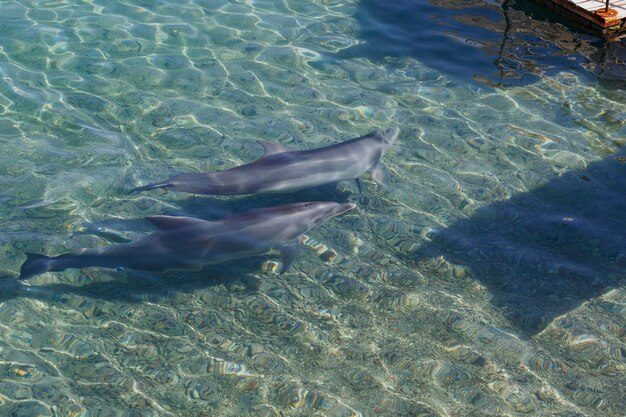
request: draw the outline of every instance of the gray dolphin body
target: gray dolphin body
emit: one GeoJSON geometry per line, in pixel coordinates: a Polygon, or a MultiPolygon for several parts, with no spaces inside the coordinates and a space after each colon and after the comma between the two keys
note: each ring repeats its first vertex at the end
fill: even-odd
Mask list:
{"type": "Polygon", "coordinates": [[[289,192],[344,180],[356,179],[361,189],[360,177],[367,171],[376,169],[381,159],[400,133],[396,126],[383,131],[375,131],[364,136],[341,143],[313,150],[293,151],[281,145],[263,141],[257,141],[265,148],[265,154],[257,161],[224,171],[211,173],[190,173],[177,175],[165,181],[151,184],[133,189],[131,192],[137,192],[159,188],[198,194],[232,194],[275,193],[289,192]]]}
{"type": "Polygon", "coordinates": [[[254,210],[229,216],[219,221],[208,221],[186,217],[164,216],[147,217],[159,230],[134,242],[78,251],[53,257],[37,254],[27,254],[28,258],[21,267],[19,279],[25,279],[50,271],[60,271],[71,268],[101,267],[114,268],[120,267],[148,271],[164,271],[174,269],[200,270],[203,266],[262,254],[277,248],[281,253],[283,265],[281,273],[285,273],[300,252],[300,238],[307,231],[326,220],[342,214],[354,208],[355,204],[328,202],[304,202],[254,210]]]}

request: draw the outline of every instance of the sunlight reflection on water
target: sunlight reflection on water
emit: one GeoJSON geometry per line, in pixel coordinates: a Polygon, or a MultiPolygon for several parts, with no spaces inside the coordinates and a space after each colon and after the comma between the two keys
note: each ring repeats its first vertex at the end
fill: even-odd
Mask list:
{"type": "Polygon", "coordinates": [[[5,377],[0,383],[0,414],[20,416],[201,415],[366,415],[619,415],[623,407],[624,341],[624,162],[616,154],[626,136],[619,43],[607,44],[557,23],[526,2],[402,2],[289,0],[152,2],[84,1],[4,1],[0,21],[0,162],[1,239],[0,361],[5,377]],[[236,212],[293,201],[326,200],[357,202],[357,210],[312,231],[290,274],[276,275],[273,255],[210,267],[200,273],[174,272],[165,274],[93,269],[44,274],[21,286],[14,280],[26,252],[54,254],[128,240],[152,230],[140,218],[160,213],[215,219],[236,212]],[[368,178],[362,196],[351,182],[292,194],[234,198],[193,196],[157,191],[127,196],[131,188],[181,172],[223,170],[254,160],[263,152],[255,141],[262,138],[295,149],[313,149],[391,126],[400,126],[401,134],[384,162],[389,172],[388,185],[380,189],[368,178]]]}

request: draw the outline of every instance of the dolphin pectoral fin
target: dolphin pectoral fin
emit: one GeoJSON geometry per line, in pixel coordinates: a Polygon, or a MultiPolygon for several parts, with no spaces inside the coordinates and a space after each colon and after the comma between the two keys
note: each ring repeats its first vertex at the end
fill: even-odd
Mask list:
{"type": "Polygon", "coordinates": [[[283,265],[281,269],[280,274],[284,274],[290,268],[294,261],[301,252],[301,247],[299,241],[294,243],[282,245],[276,248],[280,251],[283,265]]]}
{"type": "Polygon", "coordinates": [[[369,170],[372,179],[377,185],[379,189],[383,189],[387,187],[389,180],[390,175],[386,167],[383,164],[379,163],[369,170]]]}
{"type": "Polygon", "coordinates": [[[278,153],[288,152],[292,151],[292,150],[280,144],[275,144],[277,143],[270,142],[263,140],[257,140],[257,144],[258,143],[263,147],[265,152],[263,156],[265,157],[266,156],[278,153]]]}
{"type": "Polygon", "coordinates": [[[364,186],[364,182],[363,184],[362,178],[359,177],[355,179],[356,183],[358,188],[359,194],[363,194],[364,186]]]}
{"type": "Polygon", "coordinates": [[[204,225],[211,222],[198,219],[188,217],[180,216],[175,216],[158,215],[154,216],[150,216],[145,219],[149,221],[154,225],[160,230],[172,230],[184,227],[187,227],[204,225]]]}

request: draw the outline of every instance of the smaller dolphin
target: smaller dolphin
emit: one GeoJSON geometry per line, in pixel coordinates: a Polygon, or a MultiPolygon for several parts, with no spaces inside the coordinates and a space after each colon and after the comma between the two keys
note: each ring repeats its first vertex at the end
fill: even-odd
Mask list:
{"type": "Polygon", "coordinates": [[[112,245],[100,248],[86,249],[53,257],[37,254],[27,254],[27,258],[21,267],[19,279],[25,279],[50,271],[62,271],[66,269],[91,267],[122,268],[150,271],[164,271],[175,269],[200,270],[204,266],[263,254],[275,248],[280,251],[283,265],[280,274],[287,271],[301,250],[300,239],[304,233],[328,219],[335,217],[356,207],[351,203],[319,202],[304,202],[254,210],[228,216],[218,221],[208,221],[187,217],[165,216],[152,216],[147,218],[158,230],[134,242],[112,245]]]}
{"type": "Polygon", "coordinates": [[[356,180],[360,191],[363,187],[360,178],[366,171],[377,171],[381,159],[400,133],[396,126],[383,131],[375,131],[364,136],[341,143],[313,150],[293,151],[281,145],[261,140],[257,141],[265,149],[265,154],[257,161],[220,172],[206,173],[188,173],[175,176],[165,181],[150,184],[133,189],[131,193],[160,188],[198,194],[226,195],[264,193],[277,193],[290,192],[343,180],[356,180]]]}

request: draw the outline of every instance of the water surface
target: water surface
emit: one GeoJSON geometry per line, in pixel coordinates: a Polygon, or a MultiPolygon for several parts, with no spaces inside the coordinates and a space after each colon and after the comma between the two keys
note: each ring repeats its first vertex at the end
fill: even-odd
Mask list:
{"type": "Polygon", "coordinates": [[[0,414],[14,416],[311,416],[481,416],[485,415],[620,416],[624,407],[625,344],[626,186],[623,41],[609,43],[580,32],[525,1],[330,1],[314,0],[19,1],[0,4],[0,229],[0,365],[0,414]],[[274,255],[211,267],[201,272],[150,273],[93,269],[44,274],[21,285],[15,280],[26,251],[54,255],[73,250],[123,242],[152,230],[141,218],[156,214],[179,214],[211,219],[257,207],[320,199],[357,202],[359,208],[313,230],[290,274],[273,273],[274,255]],[[255,141],[261,138],[301,150],[332,144],[390,125],[402,129],[396,144],[384,161],[390,174],[387,186],[380,189],[369,179],[361,196],[352,182],[286,195],[254,197],[202,197],[159,191],[127,196],[129,189],[180,172],[222,170],[256,159],[263,153],[255,141]]]}

